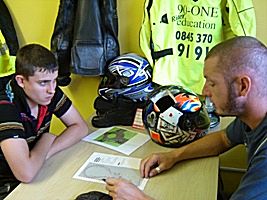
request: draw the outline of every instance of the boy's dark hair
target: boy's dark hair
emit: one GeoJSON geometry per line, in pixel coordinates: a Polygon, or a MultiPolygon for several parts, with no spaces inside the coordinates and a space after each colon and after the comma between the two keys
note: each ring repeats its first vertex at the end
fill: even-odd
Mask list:
{"type": "Polygon", "coordinates": [[[29,76],[33,76],[36,71],[46,71],[53,72],[58,70],[58,67],[56,59],[53,53],[46,48],[38,44],[28,44],[30,45],[26,45],[20,49],[19,50],[16,56],[15,67],[17,76],[18,75],[23,75],[27,80],[29,76]]]}

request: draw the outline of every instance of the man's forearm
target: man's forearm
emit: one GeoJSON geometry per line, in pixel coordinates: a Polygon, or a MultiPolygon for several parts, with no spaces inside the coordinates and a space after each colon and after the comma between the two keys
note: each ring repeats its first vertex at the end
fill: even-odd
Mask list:
{"type": "Polygon", "coordinates": [[[220,131],[218,132],[209,134],[204,137],[199,139],[192,143],[191,143],[171,152],[173,155],[177,162],[184,160],[203,157],[213,156],[218,155],[226,151],[231,147],[227,139],[224,131],[220,131]]]}

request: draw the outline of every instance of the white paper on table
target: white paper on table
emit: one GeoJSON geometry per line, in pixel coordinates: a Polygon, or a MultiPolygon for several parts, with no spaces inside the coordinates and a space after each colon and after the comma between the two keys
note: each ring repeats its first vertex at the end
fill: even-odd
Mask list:
{"type": "Polygon", "coordinates": [[[128,157],[102,153],[94,152],[82,166],[75,174],[73,178],[89,181],[101,183],[105,183],[104,180],[110,177],[117,178],[122,178],[130,181],[140,189],[143,190],[148,180],[145,178],[141,178],[139,168],[141,160],[140,158],[128,157]]]}
{"type": "Polygon", "coordinates": [[[147,142],[151,138],[146,134],[145,134],[130,130],[119,127],[110,127],[108,128],[101,128],[91,133],[83,139],[85,141],[100,145],[111,149],[120,152],[124,154],[129,155],[141,146],[147,142]]]}

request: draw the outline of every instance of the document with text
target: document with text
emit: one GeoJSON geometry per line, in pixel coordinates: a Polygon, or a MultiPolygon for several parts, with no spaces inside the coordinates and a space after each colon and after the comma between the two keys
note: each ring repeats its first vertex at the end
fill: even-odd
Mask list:
{"type": "Polygon", "coordinates": [[[148,180],[148,179],[141,178],[139,170],[141,159],[132,157],[121,156],[109,154],[94,152],[88,159],[75,174],[73,178],[89,181],[101,183],[105,183],[105,180],[110,177],[117,178],[122,178],[130,181],[140,189],[143,190],[148,180]]]}

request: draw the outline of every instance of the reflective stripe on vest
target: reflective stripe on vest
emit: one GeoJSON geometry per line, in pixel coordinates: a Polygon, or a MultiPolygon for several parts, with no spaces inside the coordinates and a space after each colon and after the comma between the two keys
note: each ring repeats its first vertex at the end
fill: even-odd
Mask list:
{"type": "Polygon", "coordinates": [[[4,37],[0,30],[0,77],[2,77],[10,75],[14,73],[15,73],[15,56],[10,56],[9,53],[8,47],[5,41],[4,37]]]}

